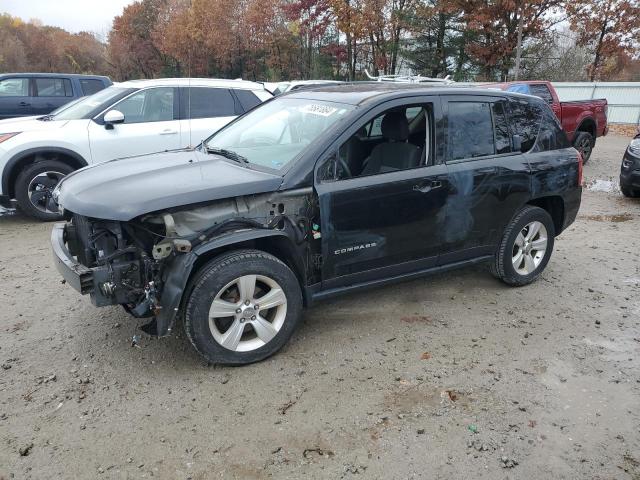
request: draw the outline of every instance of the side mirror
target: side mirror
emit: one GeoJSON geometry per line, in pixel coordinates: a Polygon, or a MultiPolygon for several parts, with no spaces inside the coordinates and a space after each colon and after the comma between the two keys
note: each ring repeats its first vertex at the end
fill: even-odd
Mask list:
{"type": "Polygon", "coordinates": [[[124,114],[117,110],[110,110],[105,114],[103,118],[105,125],[105,129],[113,129],[114,124],[120,124],[124,122],[125,118],[124,114]]]}
{"type": "Polygon", "coordinates": [[[512,150],[515,152],[521,152],[522,146],[522,137],[519,135],[512,135],[512,150]]]}

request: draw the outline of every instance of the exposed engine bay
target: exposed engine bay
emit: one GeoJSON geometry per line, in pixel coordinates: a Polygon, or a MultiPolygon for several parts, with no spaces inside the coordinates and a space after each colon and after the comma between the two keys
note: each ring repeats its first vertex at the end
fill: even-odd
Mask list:
{"type": "Polygon", "coordinates": [[[95,306],[121,305],[134,317],[153,317],[159,320],[156,333],[161,335],[169,333],[173,325],[191,269],[200,256],[212,251],[224,250],[226,236],[237,248],[238,234],[247,233],[245,243],[249,248],[256,239],[278,237],[277,248],[291,248],[290,257],[303,259],[304,265],[295,266],[309,284],[319,280],[320,256],[320,241],[308,241],[319,238],[319,210],[312,188],[291,191],[243,196],[216,201],[210,204],[176,208],[142,216],[128,222],[93,219],[75,214],[65,226],[64,239],[71,255],[92,272],[92,285],[87,289],[95,306]]]}

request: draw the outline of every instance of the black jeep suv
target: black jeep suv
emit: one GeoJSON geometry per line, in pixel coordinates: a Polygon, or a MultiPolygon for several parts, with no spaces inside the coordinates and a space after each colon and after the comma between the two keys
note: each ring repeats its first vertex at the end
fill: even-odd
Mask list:
{"type": "Polygon", "coordinates": [[[242,364],[261,360],[276,352],[290,337],[302,315],[303,306],[334,295],[485,261],[495,276],[512,286],[528,285],[540,275],[550,259],[555,237],[574,221],[580,204],[582,164],[549,107],[539,98],[503,92],[437,86],[360,83],[317,88],[284,95],[264,103],[217,132],[197,148],[114,161],[82,169],[65,177],[53,194],[71,222],[54,225],[52,243],[57,266],[67,282],[99,306],[120,304],[135,317],[153,317],[145,329],[158,335],[170,334],[178,315],[183,315],[186,333],[197,350],[212,363],[242,364]]]}

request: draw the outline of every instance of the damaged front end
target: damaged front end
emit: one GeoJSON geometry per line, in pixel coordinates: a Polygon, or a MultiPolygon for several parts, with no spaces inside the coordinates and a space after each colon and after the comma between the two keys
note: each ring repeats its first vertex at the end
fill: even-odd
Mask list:
{"type": "Polygon", "coordinates": [[[90,295],[92,303],[97,306],[121,305],[134,317],[153,317],[153,321],[144,330],[161,336],[170,333],[180,308],[187,285],[199,258],[239,245],[250,248],[258,241],[265,241],[289,251],[281,252],[288,257],[305,282],[314,282],[318,275],[319,242],[309,241],[318,212],[311,187],[292,191],[243,196],[221,200],[205,205],[177,208],[141,216],[129,221],[110,221],[73,214],[70,222],[55,224],[51,239],[57,268],[68,283],[81,293],[90,295]]]}

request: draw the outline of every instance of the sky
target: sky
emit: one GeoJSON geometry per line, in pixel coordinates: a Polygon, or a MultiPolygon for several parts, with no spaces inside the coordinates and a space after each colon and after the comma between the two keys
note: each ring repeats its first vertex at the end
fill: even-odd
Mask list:
{"type": "Polygon", "coordinates": [[[44,24],[63,28],[71,32],[88,31],[96,33],[101,36],[106,36],[111,27],[113,18],[121,13],[125,6],[134,2],[136,0],[0,0],[0,13],[8,13],[13,16],[17,16],[26,21],[33,19],[38,19],[44,24]]]}

